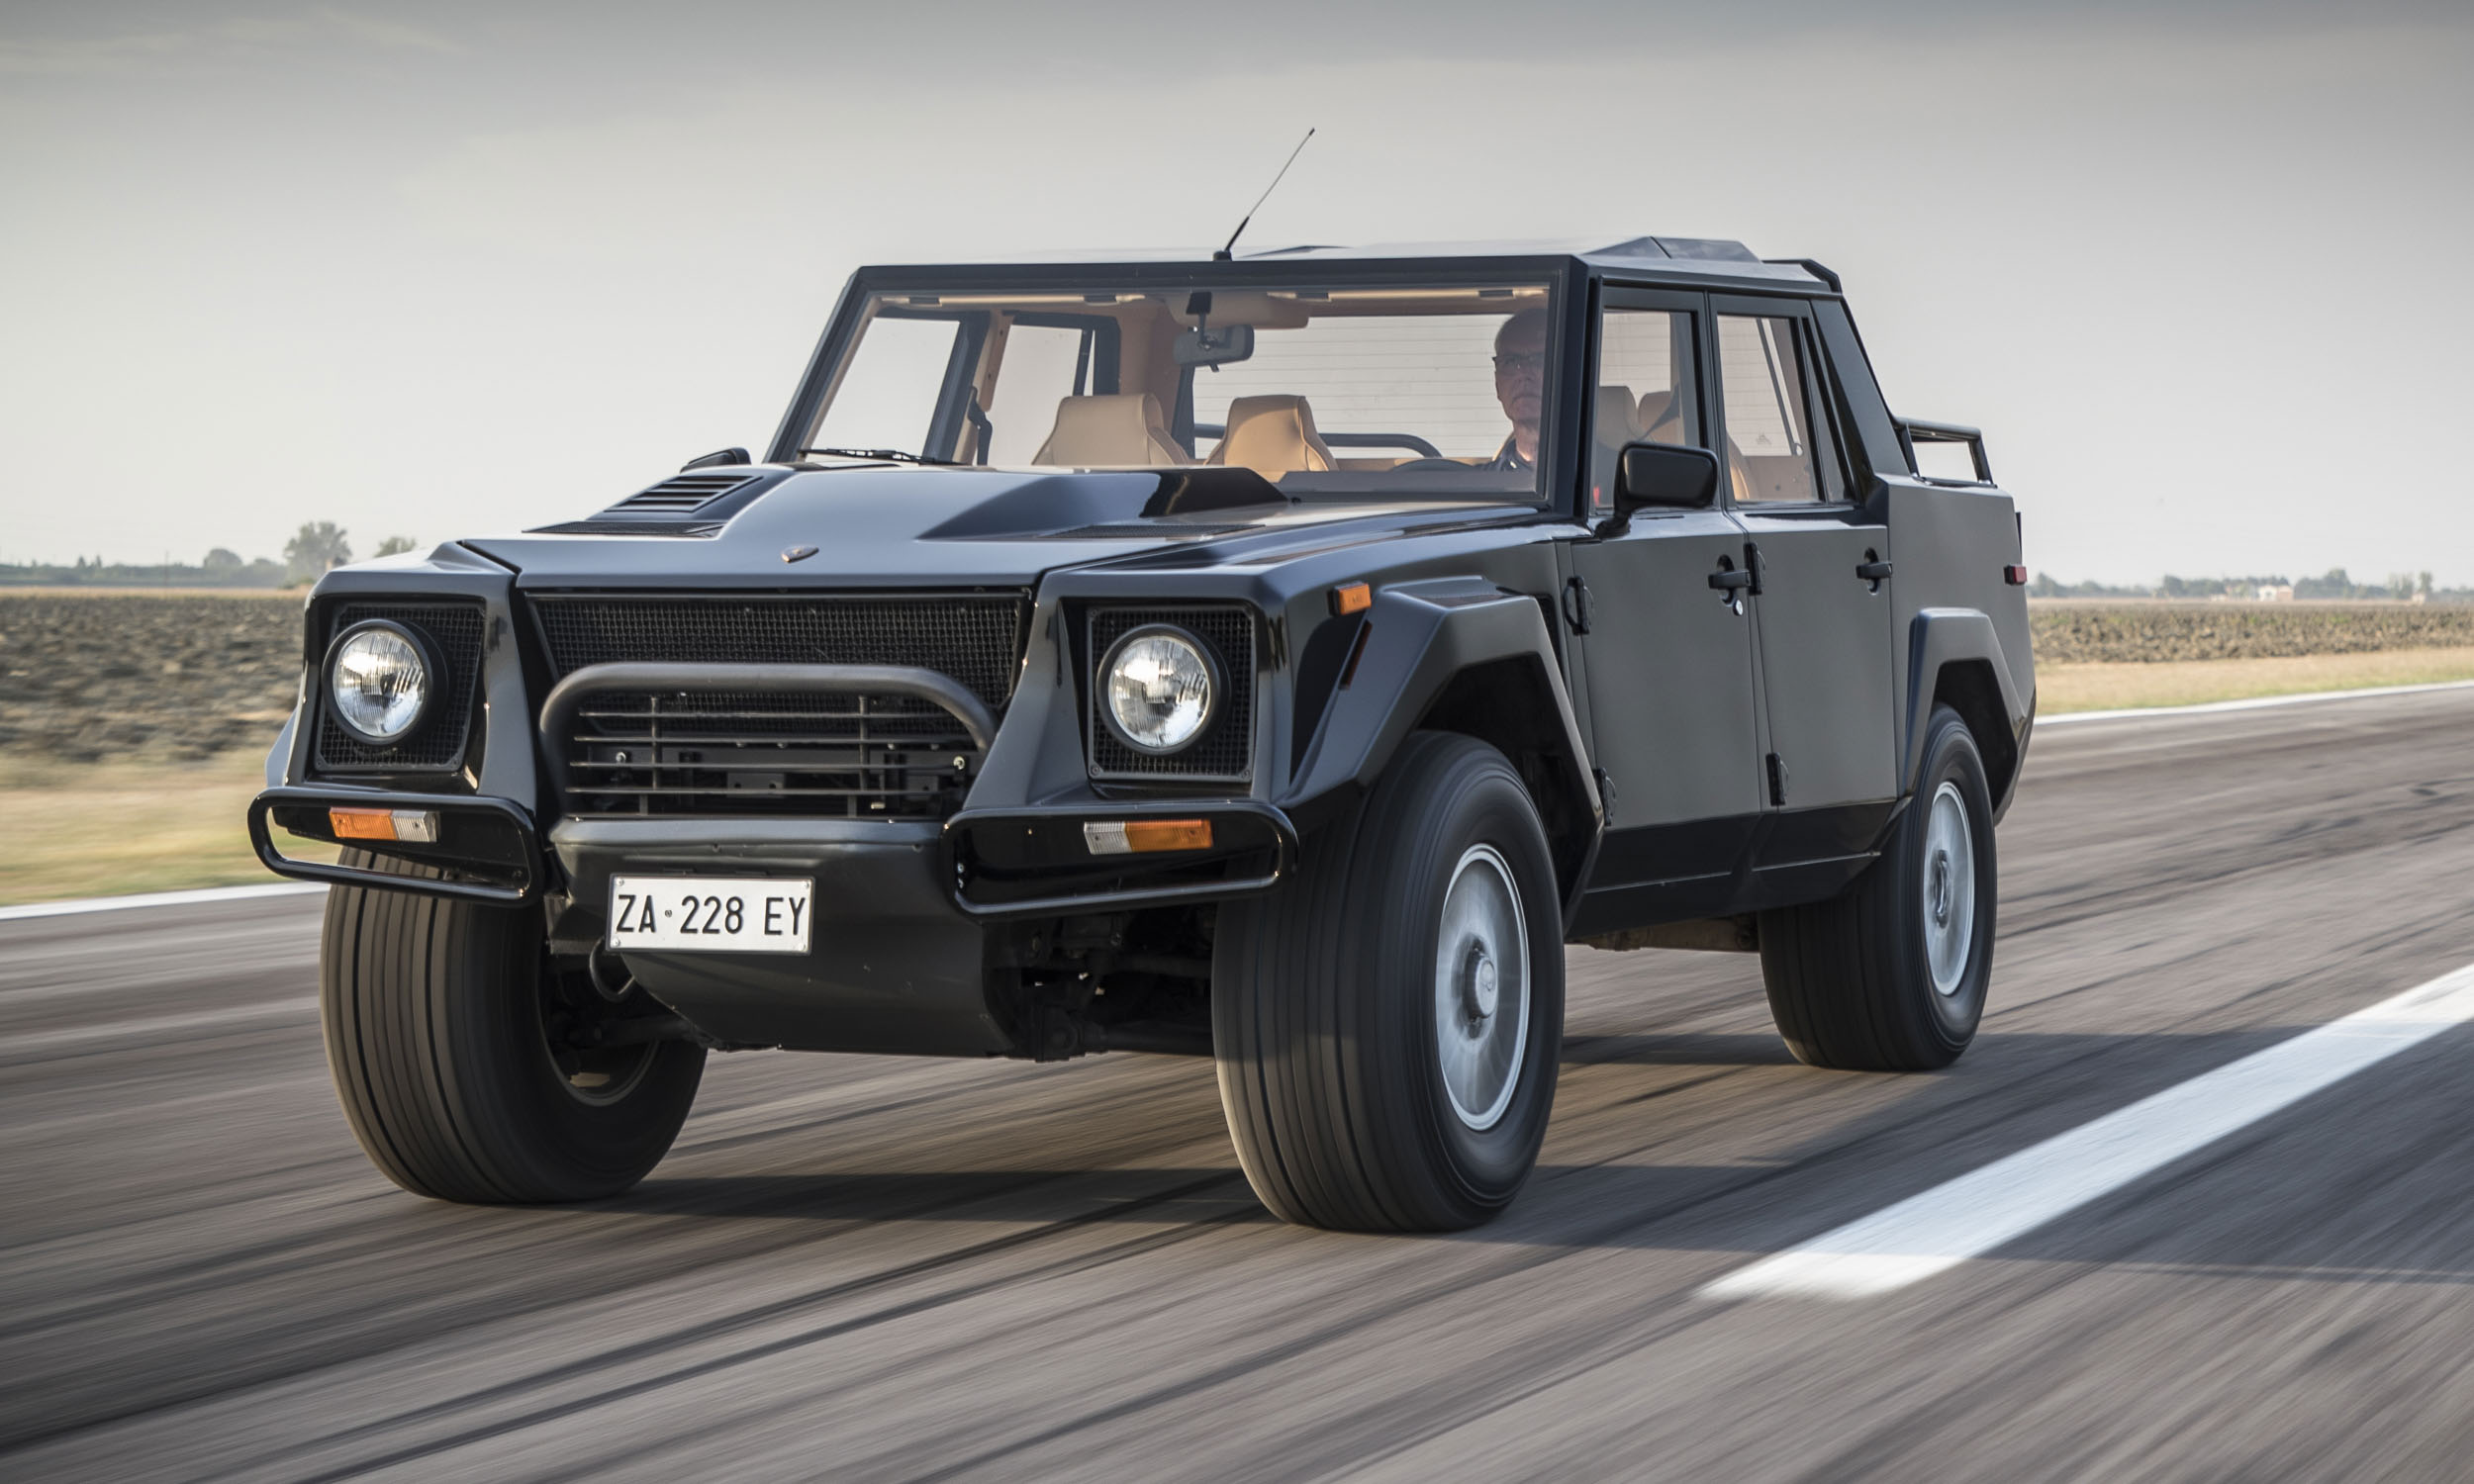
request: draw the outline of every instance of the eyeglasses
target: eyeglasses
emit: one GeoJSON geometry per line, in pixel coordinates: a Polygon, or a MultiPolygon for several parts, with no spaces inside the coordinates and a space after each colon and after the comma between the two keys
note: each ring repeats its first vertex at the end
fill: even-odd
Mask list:
{"type": "Polygon", "coordinates": [[[1498,353],[1493,356],[1493,365],[1498,373],[1508,373],[1526,371],[1543,371],[1547,355],[1542,351],[1537,352],[1498,353]]]}

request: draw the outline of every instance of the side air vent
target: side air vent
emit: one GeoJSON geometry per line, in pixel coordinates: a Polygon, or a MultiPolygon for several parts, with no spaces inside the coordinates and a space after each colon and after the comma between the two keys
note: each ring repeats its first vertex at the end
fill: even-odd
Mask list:
{"type": "Polygon", "coordinates": [[[682,474],[663,481],[618,503],[610,511],[648,514],[684,514],[698,510],[723,495],[751,482],[757,476],[734,473],[730,474],[682,474]]]}

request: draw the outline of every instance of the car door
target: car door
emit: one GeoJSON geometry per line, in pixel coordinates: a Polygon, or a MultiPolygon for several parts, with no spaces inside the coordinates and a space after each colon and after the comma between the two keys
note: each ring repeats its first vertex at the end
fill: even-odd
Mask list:
{"type": "Polygon", "coordinates": [[[1700,295],[1608,289],[1602,296],[1589,413],[1592,536],[1572,543],[1573,606],[1587,625],[1578,638],[1596,765],[1611,810],[1580,920],[1587,931],[1716,911],[1761,816],[1752,623],[1734,589],[1712,590],[1711,574],[1742,567],[1744,534],[1723,510],[1642,511],[1621,528],[1607,526],[1616,449],[1639,437],[1705,447],[1705,303],[1700,295]]]}
{"type": "Polygon", "coordinates": [[[1763,868],[1853,857],[1866,849],[1897,796],[1890,540],[1881,515],[1850,498],[1851,486],[1809,312],[1798,302],[1718,297],[1712,303],[1725,483],[1755,570],[1753,611],[1767,730],[1762,782],[1773,820],[1762,836],[1757,865],[1763,868]]]}

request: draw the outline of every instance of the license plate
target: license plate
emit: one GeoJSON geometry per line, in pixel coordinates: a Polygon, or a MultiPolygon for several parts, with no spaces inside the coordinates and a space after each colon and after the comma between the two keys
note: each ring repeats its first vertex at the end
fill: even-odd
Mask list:
{"type": "Polygon", "coordinates": [[[613,878],[609,940],[612,950],[656,950],[672,952],[806,953],[809,942],[812,881],[805,879],[746,879],[621,876],[613,878]]]}

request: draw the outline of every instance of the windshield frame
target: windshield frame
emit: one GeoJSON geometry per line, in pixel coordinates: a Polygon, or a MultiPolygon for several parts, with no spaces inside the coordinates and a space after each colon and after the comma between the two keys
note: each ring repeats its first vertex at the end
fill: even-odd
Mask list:
{"type": "MultiPolygon", "coordinates": [[[[1540,478],[1532,494],[1488,492],[1472,498],[1486,504],[1531,506],[1549,511],[1570,512],[1583,472],[1575,462],[1584,398],[1575,396],[1586,350],[1591,275],[1583,263],[1569,254],[1403,258],[1135,262],[1089,261],[1003,265],[862,267],[847,284],[767,455],[770,462],[793,463],[818,430],[835,382],[848,368],[871,302],[878,296],[959,296],[1015,292],[1034,294],[1090,291],[1094,286],[1164,294],[1291,288],[1441,289],[1522,283],[1543,285],[1549,292],[1546,406],[1540,433],[1540,478]]],[[[941,409],[929,442],[951,434],[958,409],[941,409]]],[[[1350,498],[1385,500],[1386,494],[1370,490],[1350,498]]],[[[1413,484],[1397,493],[1415,500],[1413,484]]],[[[1440,491],[1423,498],[1456,498],[1440,491]]]]}

